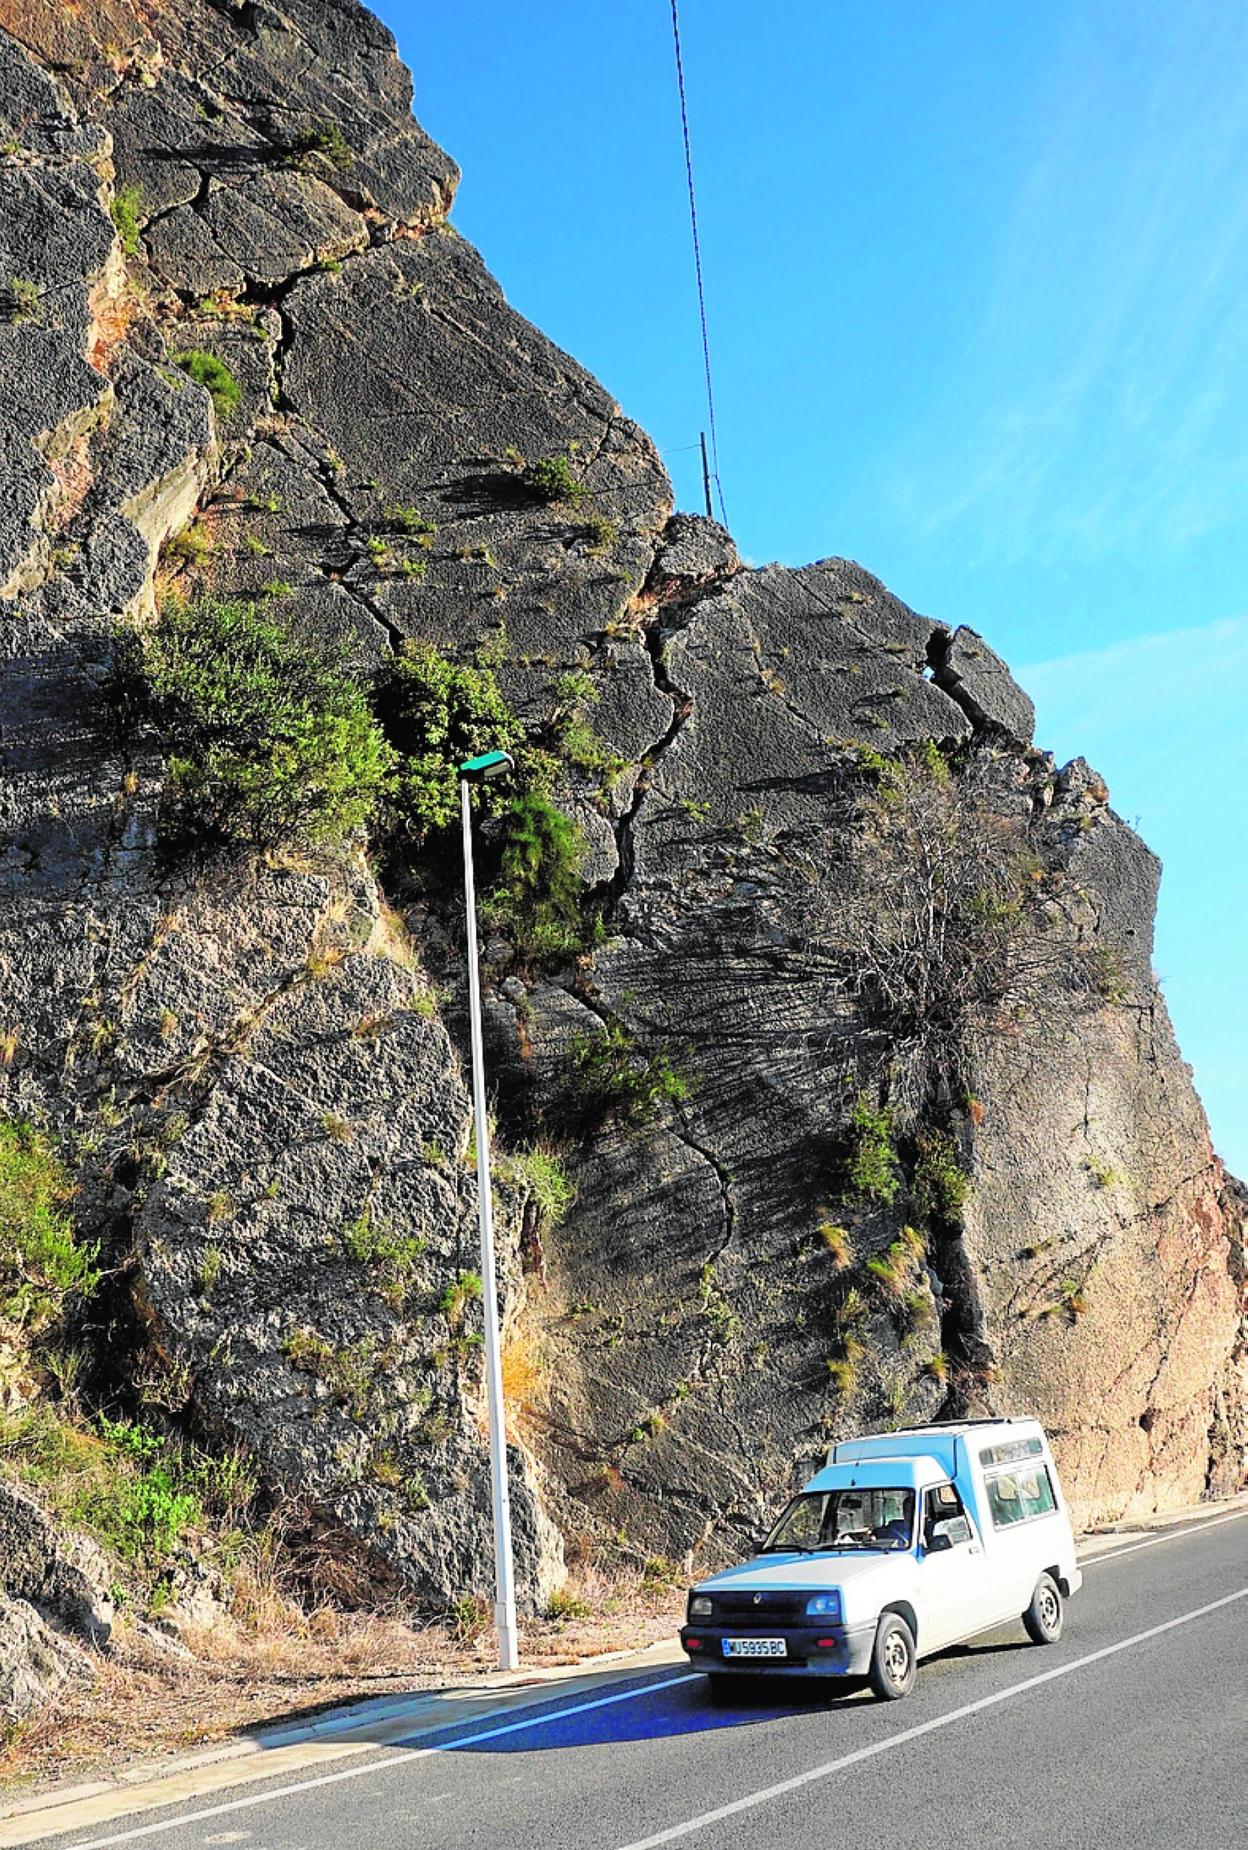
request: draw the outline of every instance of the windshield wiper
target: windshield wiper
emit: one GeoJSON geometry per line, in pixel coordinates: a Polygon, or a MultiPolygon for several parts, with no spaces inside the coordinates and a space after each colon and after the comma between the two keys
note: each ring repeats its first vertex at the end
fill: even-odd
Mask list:
{"type": "Polygon", "coordinates": [[[878,1541],[844,1539],[819,1545],[810,1552],[824,1552],[851,1551],[861,1549],[886,1552],[892,1550],[892,1544],[878,1541]]]}

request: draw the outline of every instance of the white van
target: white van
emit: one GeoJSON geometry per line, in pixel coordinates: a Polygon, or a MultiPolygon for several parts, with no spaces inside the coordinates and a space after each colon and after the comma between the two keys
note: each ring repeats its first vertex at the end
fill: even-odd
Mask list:
{"type": "Polygon", "coordinates": [[[741,1675],[866,1677],[877,1696],[888,1701],[905,1696],[913,1687],[918,1659],[1018,1618],[1036,1644],[1055,1643],[1062,1633],[1065,1600],[1082,1586],[1069,1518],[1047,1439],[1033,1419],[938,1424],[835,1444],[825,1467],[794,1497],[750,1561],[706,1579],[691,1590],[681,1640],[693,1668],[704,1671],[720,1694],[741,1675]]]}

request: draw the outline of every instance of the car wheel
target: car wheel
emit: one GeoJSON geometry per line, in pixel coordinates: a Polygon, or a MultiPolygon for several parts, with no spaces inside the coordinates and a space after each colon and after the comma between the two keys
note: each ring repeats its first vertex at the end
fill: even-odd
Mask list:
{"type": "Polygon", "coordinates": [[[734,1690],[734,1683],[738,1681],[730,1675],[707,1673],[705,1678],[709,1699],[714,1706],[728,1706],[740,1698],[734,1690]]]}
{"type": "Polygon", "coordinates": [[[914,1685],[917,1667],[915,1638],[908,1624],[898,1614],[886,1614],[881,1621],[877,1632],[868,1676],[871,1688],[879,1699],[889,1701],[899,1699],[909,1694],[914,1685]]]}
{"type": "Polygon", "coordinates": [[[1045,1645],[1056,1643],[1061,1638],[1064,1622],[1064,1607],[1061,1592],[1051,1575],[1043,1573],[1038,1581],[1030,1605],[1021,1618],[1027,1633],[1036,1644],[1045,1645]]]}

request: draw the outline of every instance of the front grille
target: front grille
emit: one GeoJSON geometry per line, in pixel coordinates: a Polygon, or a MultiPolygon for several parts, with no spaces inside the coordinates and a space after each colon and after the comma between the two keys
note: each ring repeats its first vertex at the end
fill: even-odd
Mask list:
{"type": "Polygon", "coordinates": [[[798,1624],[805,1619],[805,1608],[809,1595],[803,1592],[763,1592],[756,1594],[747,1592],[715,1593],[715,1617],[721,1621],[760,1627],[776,1624],[798,1624]]]}

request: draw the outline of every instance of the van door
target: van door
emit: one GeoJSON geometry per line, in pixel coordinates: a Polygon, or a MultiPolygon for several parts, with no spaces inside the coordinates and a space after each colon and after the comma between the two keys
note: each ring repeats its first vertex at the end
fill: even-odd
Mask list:
{"type": "Polygon", "coordinates": [[[920,1555],[917,1580],[920,1649],[924,1654],[966,1637],[989,1622],[991,1614],[985,1612],[986,1581],[983,1550],[955,1486],[947,1482],[924,1491],[920,1536],[920,1555]]]}
{"type": "Polygon", "coordinates": [[[1040,1572],[1062,1559],[1063,1526],[1047,1465],[1040,1457],[985,1472],[985,1499],[990,1525],[995,1604],[1002,1616],[1016,1617],[1028,1607],[1040,1572]]]}

